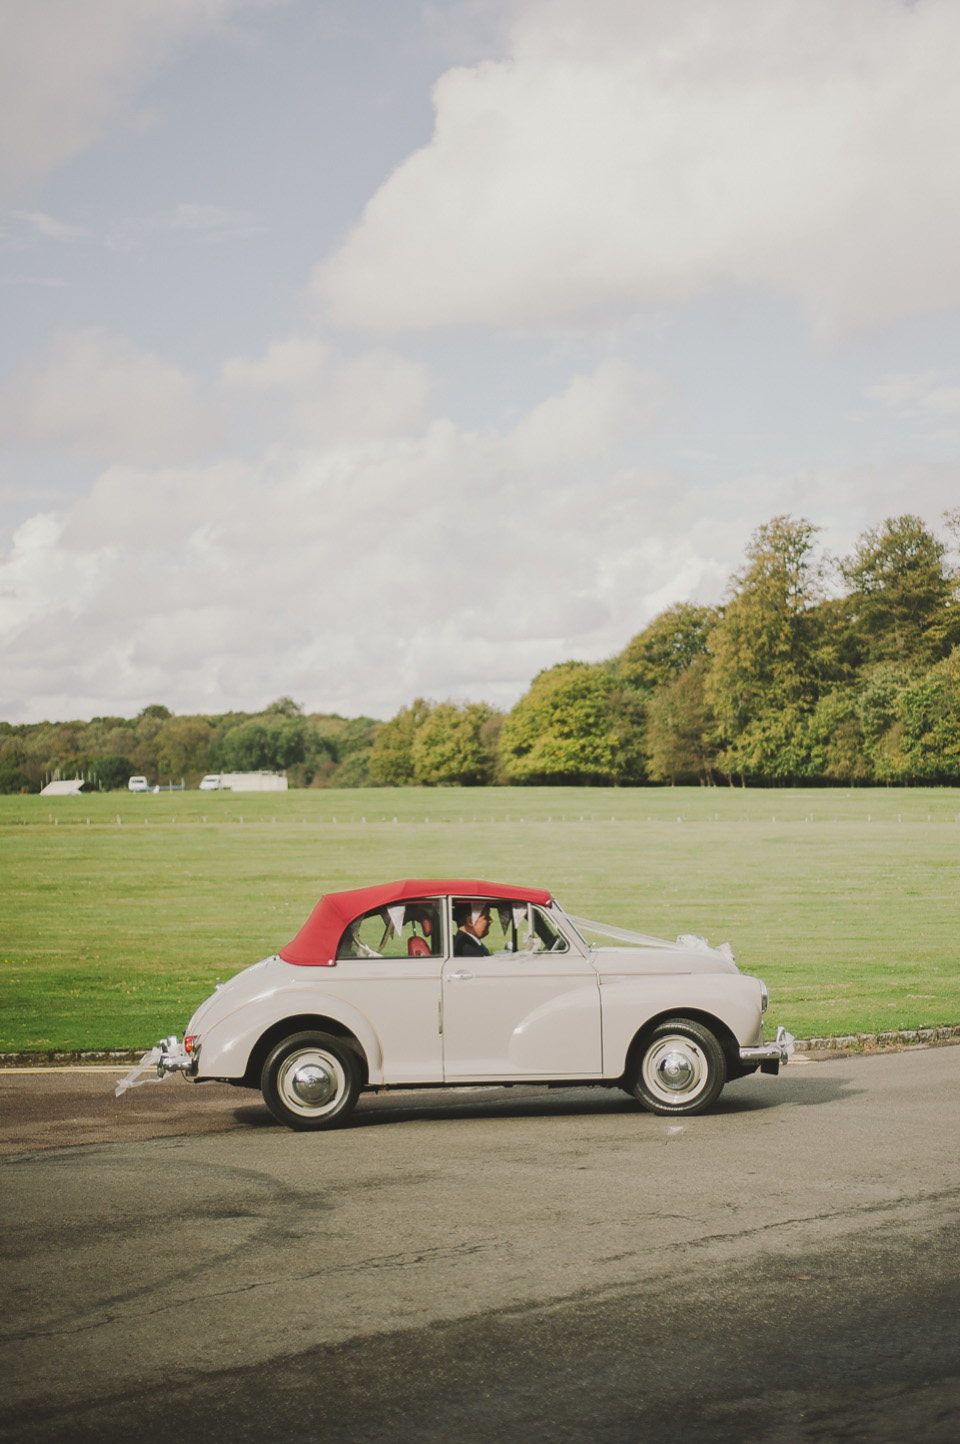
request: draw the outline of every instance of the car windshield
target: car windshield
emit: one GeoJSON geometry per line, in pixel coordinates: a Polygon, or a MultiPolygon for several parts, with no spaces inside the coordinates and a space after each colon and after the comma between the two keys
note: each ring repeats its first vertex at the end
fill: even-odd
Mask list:
{"type": "Polygon", "coordinates": [[[574,927],[586,945],[590,947],[602,946],[604,942],[611,939],[629,946],[641,947],[676,948],[678,944],[661,938],[608,924],[568,914],[564,915],[574,927]]]}

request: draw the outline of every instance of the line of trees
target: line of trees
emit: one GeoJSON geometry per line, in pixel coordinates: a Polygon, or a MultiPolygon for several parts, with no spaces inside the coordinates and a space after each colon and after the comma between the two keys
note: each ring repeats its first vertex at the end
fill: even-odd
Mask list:
{"type": "Polygon", "coordinates": [[[205,773],[227,771],[283,770],[292,786],[368,786],[367,763],[379,722],[367,717],[347,719],[335,714],[304,714],[299,704],[283,697],[258,714],[235,712],[218,715],[174,715],[165,705],[148,705],[136,718],[98,717],[90,721],[13,725],[0,722],[0,792],[37,791],[49,777],[84,777],[95,787],[107,790],[126,787],[131,774],[143,774],[152,782],[184,779],[194,786],[205,773]]]}
{"type": "MultiPolygon", "coordinates": [[[[700,784],[784,785],[788,784],[960,783],[960,571],[948,559],[947,544],[910,514],[890,518],[862,535],[848,557],[830,558],[817,547],[818,528],[807,521],[779,515],[756,531],[720,607],[680,602],[663,611],[615,657],[603,663],[566,662],[544,670],[506,717],[483,705],[432,704],[420,698],[379,729],[370,758],[370,773],[379,783],[700,784]]],[[[945,515],[947,533],[960,537],[960,511],[945,515]]]]}
{"type": "MultiPolygon", "coordinates": [[[[259,713],[175,717],[165,706],[149,706],[135,719],[97,718],[87,723],[0,724],[0,791],[37,790],[46,775],[84,775],[103,788],[125,786],[129,773],[194,781],[206,771],[283,769],[294,786],[739,783],[743,785],[960,783],[960,570],[950,559],[947,543],[913,514],[890,518],[862,535],[848,557],[830,558],[817,545],[818,528],[806,520],[779,515],[755,532],[721,605],[714,608],[681,601],[662,612],[616,656],[602,663],[566,662],[540,672],[515,707],[505,714],[485,703],[412,701],[387,722],[304,712],[286,697],[259,713]]],[[[960,509],[944,516],[946,534],[960,541],[960,509]]]]}

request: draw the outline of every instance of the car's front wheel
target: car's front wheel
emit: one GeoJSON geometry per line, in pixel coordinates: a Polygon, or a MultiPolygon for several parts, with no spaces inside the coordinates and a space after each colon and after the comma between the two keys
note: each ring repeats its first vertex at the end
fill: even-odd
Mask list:
{"type": "Polygon", "coordinates": [[[320,1032],[303,1032],[285,1038],[274,1047],[266,1059],[261,1073],[261,1091],[266,1105],[277,1120],[293,1130],[319,1130],[340,1126],[354,1108],[361,1087],[360,1068],[356,1053],[336,1037],[320,1032]]]}
{"type": "Polygon", "coordinates": [[[726,1080],[726,1064],[722,1048],[714,1035],[704,1026],[692,1020],[676,1018],[661,1023],[643,1043],[638,1053],[630,1075],[625,1080],[628,1091],[648,1110],[658,1114],[696,1114],[708,1108],[719,1096],[726,1080]]]}

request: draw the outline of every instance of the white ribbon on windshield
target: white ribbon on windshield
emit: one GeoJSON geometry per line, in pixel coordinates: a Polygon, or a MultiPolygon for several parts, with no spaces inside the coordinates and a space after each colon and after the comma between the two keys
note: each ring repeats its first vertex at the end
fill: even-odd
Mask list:
{"type": "Polygon", "coordinates": [[[582,918],[568,913],[567,916],[580,933],[589,932],[616,940],[636,945],[662,948],[690,950],[705,950],[719,952],[733,960],[734,956],[729,943],[723,943],[714,947],[705,939],[696,935],[688,934],[679,935],[675,942],[627,929],[618,928],[612,925],[582,918]]]}
{"type": "Polygon", "coordinates": [[[675,949],[683,945],[679,943],[673,943],[668,940],[580,917],[569,914],[565,914],[580,932],[584,930],[625,942],[661,948],[665,947],[675,949]]]}

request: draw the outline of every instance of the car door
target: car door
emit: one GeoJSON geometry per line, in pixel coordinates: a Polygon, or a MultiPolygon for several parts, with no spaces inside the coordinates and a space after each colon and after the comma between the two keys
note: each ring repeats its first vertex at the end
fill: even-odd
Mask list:
{"type": "Polygon", "coordinates": [[[437,902],[429,900],[402,903],[365,914],[352,925],[338,947],[336,967],[323,979],[325,996],[339,998],[362,1014],[375,1031],[381,1045],[384,1083],[440,1083],[443,1077],[440,1001],[444,950],[437,902]],[[429,918],[429,938],[422,917],[429,918]]]}
{"type": "Polygon", "coordinates": [[[445,961],[442,979],[443,1064],[445,1081],[521,1080],[591,1078],[602,1074],[599,980],[590,960],[571,947],[540,908],[508,903],[493,907],[498,925],[489,941],[490,955],[457,956],[451,953],[445,961]]]}

